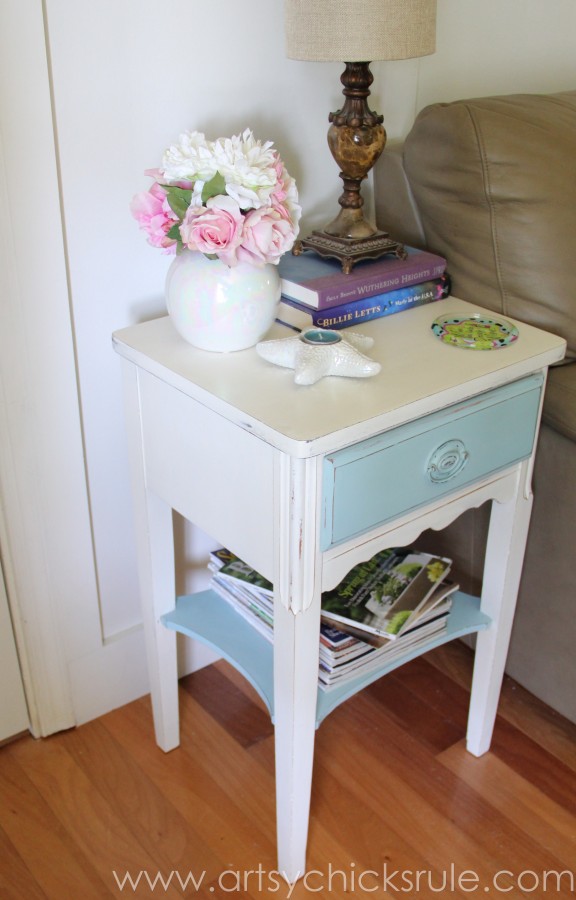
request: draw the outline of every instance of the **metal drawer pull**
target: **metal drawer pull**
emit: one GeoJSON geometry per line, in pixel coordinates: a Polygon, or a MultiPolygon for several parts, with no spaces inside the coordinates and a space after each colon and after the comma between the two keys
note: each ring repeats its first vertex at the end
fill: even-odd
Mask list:
{"type": "Polygon", "coordinates": [[[455,439],[442,444],[430,455],[427,466],[427,473],[431,481],[435,483],[446,482],[460,473],[468,461],[469,453],[464,444],[461,440],[455,439]]]}

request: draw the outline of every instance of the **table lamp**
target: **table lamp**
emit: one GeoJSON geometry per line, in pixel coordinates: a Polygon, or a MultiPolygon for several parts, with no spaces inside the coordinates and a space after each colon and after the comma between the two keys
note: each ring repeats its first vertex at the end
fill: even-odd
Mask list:
{"type": "Polygon", "coordinates": [[[373,78],[369,61],[406,59],[432,54],[435,50],[436,0],[304,0],[285,0],[286,55],[292,59],[310,61],[338,61],[346,64],[341,79],[345,101],[341,109],[329,115],[328,145],[339,167],[344,189],[339,199],[340,213],[321,231],[314,231],[295,245],[296,254],[308,249],[315,251],[322,256],[339,258],[346,274],[359,259],[373,259],[390,252],[405,258],[404,247],[365,219],[362,207],[361,184],[384,149],[386,138],[382,116],[371,111],[367,103],[373,78]]]}

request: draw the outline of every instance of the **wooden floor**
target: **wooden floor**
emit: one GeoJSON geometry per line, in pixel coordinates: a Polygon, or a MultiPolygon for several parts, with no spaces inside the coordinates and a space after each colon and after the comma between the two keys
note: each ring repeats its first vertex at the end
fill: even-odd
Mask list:
{"type": "Polygon", "coordinates": [[[339,708],[322,724],[317,736],[307,878],[291,888],[276,877],[272,726],[252,690],[223,662],[185,678],[181,687],[182,747],[165,756],[154,744],[148,699],[140,700],[79,728],[38,742],[28,737],[0,749],[0,898],[7,899],[141,897],[344,897],[350,895],[436,897],[573,897],[576,877],[576,728],[510,681],[505,682],[492,751],[479,760],[466,753],[463,744],[471,654],[462,644],[452,643],[396,671],[339,708]]]}

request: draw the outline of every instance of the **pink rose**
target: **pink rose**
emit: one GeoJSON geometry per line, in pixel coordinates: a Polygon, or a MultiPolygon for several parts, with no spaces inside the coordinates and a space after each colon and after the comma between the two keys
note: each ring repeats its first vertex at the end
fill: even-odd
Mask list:
{"type": "Polygon", "coordinates": [[[290,220],[296,236],[297,235],[301,212],[301,208],[298,202],[298,194],[294,179],[289,175],[282,162],[279,156],[276,154],[275,170],[276,172],[276,184],[270,196],[270,205],[284,218],[290,220]]]}
{"type": "Polygon", "coordinates": [[[276,173],[276,183],[271,194],[270,199],[271,205],[277,208],[284,214],[285,207],[284,203],[287,197],[288,189],[290,178],[278,154],[276,152],[274,168],[276,173]]]}
{"type": "Polygon", "coordinates": [[[241,247],[238,248],[237,255],[239,261],[259,265],[270,263],[276,264],[284,253],[291,249],[295,239],[295,231],[290,219],[283,215],[277,208],[261,208],[250,211],[245,218],[241,247]]]}
{"type": "Polygon", "coordinates": [[[149,191],[140,193],[134,196],[130,206],[131,213],[138,223],[141,229],[146,232],[148,241],[152,246],[166,249],[171,253],[175,248],[177,242],[167,237],[167,233],[177,221],[177,217],[168,204],[164,190],[157,184],[153,184],[149,191]]]}
{"type": "Polygon", "coordinates": [[[243,216],[237,202],[230,197],[223,195],[219,195],[208,200],[205,207],[189,207],[180,229],[181,236],[184,244],[188,249],[201,252],[207,255],[216,255],[229,266],[237,264],[236,251],[242,238],[243,216]]]}

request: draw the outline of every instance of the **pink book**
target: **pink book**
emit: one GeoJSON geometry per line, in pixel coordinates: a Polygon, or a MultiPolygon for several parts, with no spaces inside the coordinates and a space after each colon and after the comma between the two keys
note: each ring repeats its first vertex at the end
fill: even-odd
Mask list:
{"type": "Polygon", "coordinates": [[[442,256],[406,246],[407,258],[402,260],[394,256],[385,256],[378,260],[361,261],[355,264],[352,272],[344,275],[339,260],[323,258],[313,253],[305,252],[297,256],[287,253],[280,259],[279,270],[283,295],[313,308],[325,309],[428,281],[443,275],[446,269],[446,261],[442,256]]]}

